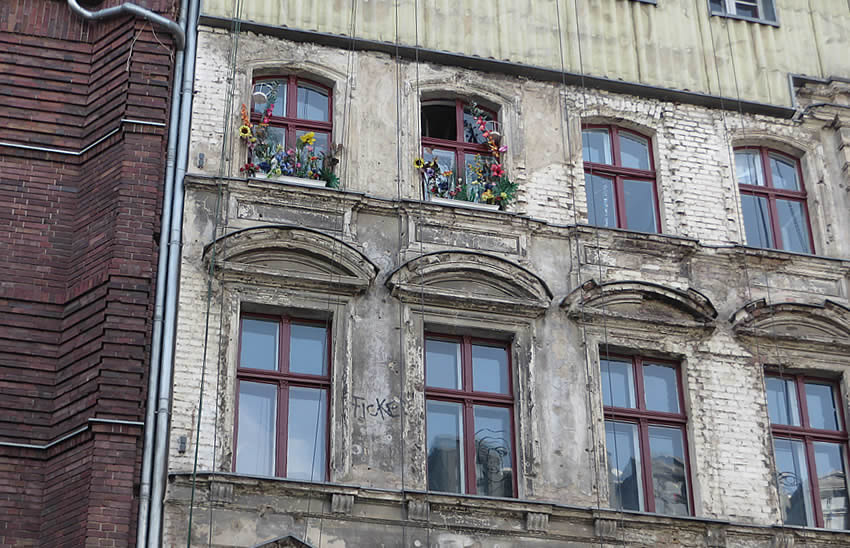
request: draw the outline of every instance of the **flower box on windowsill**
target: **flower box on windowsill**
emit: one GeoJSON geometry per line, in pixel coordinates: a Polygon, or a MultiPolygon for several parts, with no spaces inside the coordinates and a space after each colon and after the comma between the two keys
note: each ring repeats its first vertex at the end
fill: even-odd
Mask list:
{"type": "Polygon", "coordinates": [[[498,211],[500,207],[496,204],[490,204],[474,202],[431,196],[428,200],[435,203],[475,209],[498,211]]]}

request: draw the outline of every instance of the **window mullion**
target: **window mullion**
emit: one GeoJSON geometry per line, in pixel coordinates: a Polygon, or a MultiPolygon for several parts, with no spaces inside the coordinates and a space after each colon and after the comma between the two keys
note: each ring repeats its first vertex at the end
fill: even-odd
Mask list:
{"type": "Polygon", "coordinates": [[[275,434],[277,437],[276,469],[277,471],[276,475],[280,477],[287,477],[286,463],[288,440],[288,409],[289,405],[288,388],[288,383],[284,380],[280,380],[278,386],[278,407],[277,428],[275,434]]]}
{"type": "Polygon", "coordinates": [[[809,477],[809,481],[811,492],[812,507],[815,521],[815,527],[822,528],[824,527],[823,511],[821,506],[819,494],[819,488],[813,444],[808,434],[804,439],[807,463],[807,470],[809,477]]]}
{"type": "Polygon", "coordinates": [[[466,494],[477,494],[477,483],[475,473],[475,445],[474,414],[473,401],[468,398],[463,402],[464,424],[464,429],[465,463],[466,471],[465,475],[466,483],[466,494]]]}
{"type": "Polygon", "coordinates": [[[638,421],[640,441],[640,449],[642,465],[642,479],[644,490],[644,497],[645,511],[650,512],[655,512],[655,505],[652,476],[651,450],[648,432],[649,423],[647,419],[643,418],[638,421]]]}

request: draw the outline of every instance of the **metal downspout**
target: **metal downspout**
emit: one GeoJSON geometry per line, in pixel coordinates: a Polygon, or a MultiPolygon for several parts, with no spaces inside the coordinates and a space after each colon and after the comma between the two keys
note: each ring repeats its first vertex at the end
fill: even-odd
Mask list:
{"type": "Polygon", "coordinates": [[[183,50],[185,43],[185,34],[181,25],[167,18],[132,3],[126,3],[116,6],[93,12],[87,10],[81,7],[76,0],[66,0],[70,9],[84,19],[91,21],[111,19],[123,15],[131,15],[140,17],[167,29],[174,38],[178,50],[183,50]]]}
{"type": "MultiPolygon", "coordinates": [[[[151,354],[146,408],[142,467],[140,483],[136,546],[140,548],[147,546],[152,476],[157,397],[158,393],[164,307],[166,288],[166,274],[169,251],[168,241],[170,234],[173,194],[174,186],[179,123],[181,115],[180,100],[182,86],[184,50],[178,50],[175,61],[168,132],[167,156],[160,231],[151,354]]],[[[179,11],[179,21],[181,28],[185,28],[188,0],[181,0],[179,11]]]]}
{"type": "Polygon", "coordinates": [[[161,348],[161,363],[156,414],[151,501],[148,531],[148,546],[160,546],[162,533],[162,518],[166,482],[171,400],[175,343],[178,288],[182,243],[182,229],[184,198],[184,179],[187,167],[197,42],[197,24],[201,0],[189,0],[186,28],[186,43],[180,100],[180,115],[171,220],[169,230],[166,290],[161,348]]]}

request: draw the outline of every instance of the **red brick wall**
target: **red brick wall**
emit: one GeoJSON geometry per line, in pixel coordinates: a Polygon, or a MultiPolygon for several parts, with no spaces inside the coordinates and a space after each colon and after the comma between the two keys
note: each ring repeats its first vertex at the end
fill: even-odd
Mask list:
{"type": "MultiPolygon", "coordinates": [[[[140,427],[88,421],[92,418],[143,421],[144,415],[161,194],[165,165],[166,128],[120,122],[122,118],[167,123],[173,54],[170,35],[144,21],[127,18],[87,25],[58,0],[3,0],[0,9],[0,141],[79,152],[116,128],[116,133],[81,156],[29,150],[0,145],[0,441],[43,446],[81,427],[86,430],[44,450],[0,446],[0,546],[129,546],[134,542],[142,431],[140,427]]],[[[135,1],[174,19],[174,2],[163,0],[135,1]]],[[[111,0],[96,6],[102,8],[119,3],[111,0]]]]}

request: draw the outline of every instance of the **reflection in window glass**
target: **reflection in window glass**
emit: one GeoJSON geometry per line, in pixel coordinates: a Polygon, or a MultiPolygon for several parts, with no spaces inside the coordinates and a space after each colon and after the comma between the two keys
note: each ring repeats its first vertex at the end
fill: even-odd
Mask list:
{"type": "Polygon", "coordinates": [[[649,426],[649,440],[651,455],[652,480],[656,513],[685,516],[689,514],[689,504],[683,440],[681,429],[656,426],[649,426]]]}
{"type": "Polygon", "coordinates": [[[804,253],[810,253],[811,251],[808,228],[808,224],[805,217],[804,206],[804,202],[780,199],[776,199],[776,205],[783,249],[789,251],[804,253]]]}
{"type": "Polygon", "coordinates": [[[822,442],[813,442],[820,502],[823,513],[824,527],[830,529],[850,529],[850,521],[848,521],[848,496],[845,471],[845,460],[844,449],[842,444],[822,442]]]}
{"type": "Polygon", "coordinates": [[[428,192],[435,195],[439,192],[448,192],[455,188],[456,184],[456,173],[457,173],[455,152],[433,148],[423,148],[423,158],[425,162],[429,163],[436,159],[438,166],[434,178],[436,188],[427,188],[428,192]]]}
{"type": "Polygon", "coordinates": [[[603,402],[605,406],[611,406],[625,408],[636,408],[633,369],[631,362],[600,359],[602,376],[601,380],[603,393],[603,402]]]}
{"type": "MultiPolygon", "coordinates": [[[[463,110],[463,121],[464,141],[468,143],[482,144],[486,144],[490,141],[484,137],[483,132],[479,127],[473,116],[471,107],[467,106],[463,110]]],[[[492,117],[487,113],[481,110],[481,115],[485,121],[485,122],[492,121],[492,117]]]]}
{"type": "Polygon", "coordinates": [[[798,191],[800,190],[797,174],[796,164],[774,154],[769,154],[770,162],[770,168],[773,186],[779,189],[798,191]]]}
{"type": "Polygon", "coordinates": [[[605,164],[613,164],[611,148],[611,143],[608,130],[604,129],[585,129],[582,133],[583,155],[584,161],[605,164]]]}
{"type": "Polygon", "coordinates": [[[426,404],[427,456],[427,470],[428,490],[459,493],[463,491],[464,481],[464,472],[463,467],[464,457],[462,441],[463,437],[462,404],[432,400],[428,400],[426,404]]]}
{"type": "Polygon", "coordinates": [[[617,227],[617,219],[614,192],[614,185],[612,180],[598,175],[585,173],[585,184],[588,203],[588,208],[589,224],[596,226],[613,227],[617,227]]]}
{"type": "Polygon", "coordinates": [[[622,132],[620,132],[620,150],[621,162],[624,167],[645,170],[650,170],[650,157],[648,140],[638,136],[622,132]]]}
{"type": "Polygon", "coordinates": [[[254,86],[252,97],[253,105],[253,112],[263,115],[268,108],[272,106],[272,115],[278,117],[282,117],[286,115],[285,111],[286,107],[286,94],[287,86],[285,80],[268,80],[257,82],[254,86]]]}
{"type": "Polygon", "coordinates": [[[273,370],[277,369],[278,347],[278,337],[279,325],[277,321],[272,321],[244,318],[242,322],[242,329],[239,367],[246,368],[273,370]]]}
{"type": "Polygon", "coordinates": [[[814,525],[811,494],[808,482],[808,475],[804,445],[802,441],[780,438],[775,438],[774,443],[777,472],[777,479],[780,491],[780,504],[784,524],[805,526],[814,525]]]}
{"type": "Polygon", "coordinates": [[[742,212],[744,220],[747,244],[754,247],[766,248],[770,248],[774,247],[768,211],[768,205],[767,198],[741,193],[742,212]]]}
{"type": "Polygon", "coordinates": [[[320,88],[306,84],[299,84],[297,90],[297,118],[301,119],[327,122],[329,102],[327,92],[320,88]]]}
{"type": "Polygon", "coordinates": [[[738,184],[760,186],[765,186],[763,170],[760,156],[758,152],[750,151],[737,151],[735,155],[736,169],[736,173],[738,184]]]}
{"type": "Polygon", "coordinates": [[[513,493],[512,448],[510,408],[475,405],[473,409],[475,433],[475,462],[477,494],[488,496],[511,497],[513,493]]]}
{"type": "Polygon", "coordinates": [[[277,397],[277,385],[239,381],[238,423],[236,457],[236,472],[248,474],[273,476],[275,472],[277,397]]]}
{"type": "Polygon", "coordinates": [[[472,345],[473,390],[477,391],[507,394],[509,385],[508,373],[507,354],[503,347],[493,347],[477,345],[472,345]]]}
{"type": "Polygon", "coordinates": [[[460,354],[461,346],[458,342],[426,339],[426,382],[427,386],[436,388],[461,389],[461,358],[460,354]]]}
{"type": "Polygon", "coordinates": [[[325,481],[325,465],[327,410],[326,390],[292,386],[289,390],[288,432],[286,469],[288,478],[315,481],[325,481]]]}
{"type": "Polygon", "coordinates": [[[656,212],[654,200],[654,186],[651,181],[623,180],[624,189],[626,213],[625,211],[627,229],[642,232],[653,233],[657,233],[657,225],[656,212]]]}
{"type": "Polygon", "coordinates": [[[793,379],[783,379],[775,377],[766,377],[766,385],[768,401],[768,409],[771,423],[784,425],[801,426],[796,391],[796,384],[793,379]]]}
{"type": "Polygon", "coordinates": [[[643,510],[643,494],[639,442],[637,425],[630,423],[611,421],[605,421],[610,500],[609,503],[612,508],[639,511],[643,510]]]}
{"type": "Polygon", "coordinates": [[[833,390],[830,385],[813,383],[805,383],[805,390],[809,424],[811,428],[833,430],[839,430],[841,426],[838,417],[838,411],[836,407],[833,395],[833,390]]]}
{"type": "Polygon", "coordinates": [[[327,375],[327,331],[325,327],[321,326],[306,325],[292,323],[291,327],[290,342],[290,371],[294,373],[317,375],[327,375]]]}
{"type": "Polygon", "coordinates": [[[673,413],[679,413],[678,386],[676,371],[673,367],[655,364],[645,364],[643,368],[643,373],[645,397],[645,405],[648,410],[673,413]]]}

